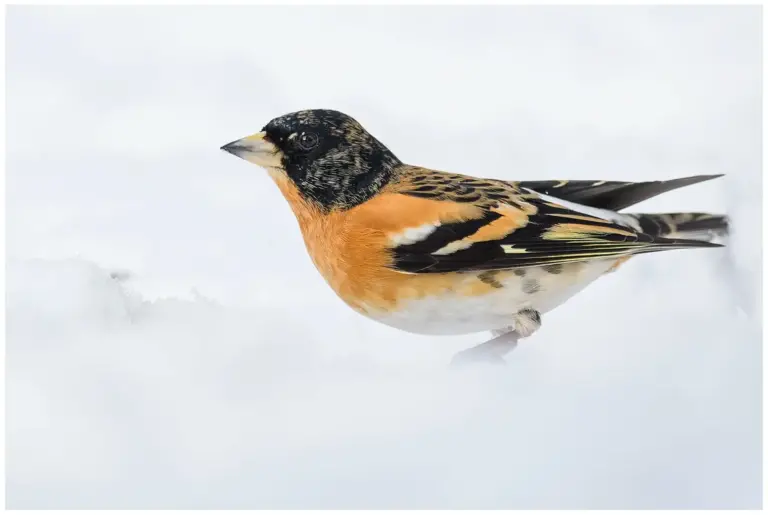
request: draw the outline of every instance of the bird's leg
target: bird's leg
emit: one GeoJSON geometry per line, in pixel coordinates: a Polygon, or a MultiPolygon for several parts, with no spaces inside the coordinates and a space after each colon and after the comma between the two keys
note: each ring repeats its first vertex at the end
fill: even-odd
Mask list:
{"type": "Polygon", "coordinates": [[[505,363],[503,358],[517,346],[519,339],[529,336],[535,332],[541,325],[540,313],[531,309],[523,309],[514,318],[514,326],[492,331],[494,338],[469,349],[457,353],[450,362],[454,365],[458,365],[481,362],[501,364],[505,363]]]}
{"type": "Polygon", "coordinates": [[[504,332],[487,341],[469,349],[460,352],[455,355],[450,363],[453,365],[461,365],[480,362],[501,364],[505,363],[503,357],[517,346],[519,335],[511,328],[506,332],[504,332]]]}

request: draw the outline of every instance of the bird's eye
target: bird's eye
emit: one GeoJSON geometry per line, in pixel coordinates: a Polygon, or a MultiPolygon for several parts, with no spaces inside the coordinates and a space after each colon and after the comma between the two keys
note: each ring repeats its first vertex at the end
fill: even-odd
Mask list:
{"type": "Polygon", "coordinates": [[[303,150],[308,151],[312,149],[317,146],[318,142],[318,138],[316,134],[312,133],[307,133],[305,132],[300,135],[298,139],[298,146],[303,150]]]}

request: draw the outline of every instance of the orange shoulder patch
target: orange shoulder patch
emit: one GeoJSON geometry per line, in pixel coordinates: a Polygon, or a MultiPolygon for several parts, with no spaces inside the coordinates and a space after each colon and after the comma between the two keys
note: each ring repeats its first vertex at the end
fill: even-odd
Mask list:
{"type": "Polygon", "coordinates": [[[366,227],[378,229],[385,232],[396,232],[430,223],[445,223],[470,220],[481,217],[484,212],[481,208],[470,203],[463,203],[430,199],[389,192],[385,191],[364,203],[349,210],[349,221],[366,227]]]}

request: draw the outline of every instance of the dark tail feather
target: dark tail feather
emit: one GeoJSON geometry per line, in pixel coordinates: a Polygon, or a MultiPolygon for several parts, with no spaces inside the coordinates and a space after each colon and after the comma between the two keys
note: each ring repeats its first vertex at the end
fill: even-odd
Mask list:
{"type": "Polygon", "coordinates": [[[724,175],[701,175],[662,181],[636,182],[592,181],[523,181],[515,184],[522,187],[569,201],[593,207],[617,211],[664,193],[683,187],[718,178],[724,175]]]}
{"type": "Polygon", "coordinates": [[[618,210],[623,209],[661,194],[683,187],[718,178],[723,176],[723,174],[717,175],[701,175],[663,181],[659,181],[632,183],[614,193],[611,201],[614,207],[610,209],[618,210]]]}
{"type": "Polygon", "coordinates": [[[708,242],[717,237],[722,237],[728,235],[729,225],[727,216],[704,213],[667,213],[663,214],[637,214],[631,215],[638,221],[643,232],[662,238],[694,240],[708,242]]]}

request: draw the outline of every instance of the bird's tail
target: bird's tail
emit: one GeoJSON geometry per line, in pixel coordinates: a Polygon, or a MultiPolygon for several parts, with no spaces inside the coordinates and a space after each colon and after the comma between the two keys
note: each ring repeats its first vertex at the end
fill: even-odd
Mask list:
{"type": "Polygon", "coordinates": [[[729,229],[729,223],[726,216],[706,213],[666,213],[662,214],[636,214],[630,215],[637,220],[643,232],[663,238],[692,240],[709,242],[715,239],[727,236],[729,229]]]}

